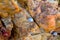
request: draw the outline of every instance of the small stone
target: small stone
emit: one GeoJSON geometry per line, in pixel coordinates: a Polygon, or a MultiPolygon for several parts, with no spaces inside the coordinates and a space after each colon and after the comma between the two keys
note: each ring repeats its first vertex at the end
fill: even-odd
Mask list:
{"type": "Polygon", "coordinates": [[[57,35],[57,32],[53,31],[51,34],[55,36],[57,35]]]}
{"type": "Polygon", "coordinates": [[[53,35],[57,35],[57,32],[54,32],[53,35]]]}
{"type": "Polygon", "coordinates": [[[33,19],[32,18],[28,18],[29,23],[30,22],[33,22],[33,19]]]}

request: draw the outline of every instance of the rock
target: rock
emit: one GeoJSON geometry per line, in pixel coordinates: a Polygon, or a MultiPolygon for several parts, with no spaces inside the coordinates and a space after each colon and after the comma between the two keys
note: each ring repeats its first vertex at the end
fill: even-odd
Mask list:
{"type": "MultiPolygon", "coordinates": [[[[31,16],[28,13],[26,13],[27,11],[24,10],[23,8],[23,11],[21,11],[21,12],[17,13],[14,15],[13,22],[14,22],[14,24],[16,27],[15,28],[17,28],[17,29],[13,29],[16,30],[17,34],[15,34],[19,36],[19,39],[21,37],[21,40],[22,40],[24,37],[27,37],[29,33],[36,33],[36,32],[39,33],[40,31],[37,25],[36,25],[36,23],[33,21],[33,19],[32,19],[32,22],[28,21],[28,18],[31,18],[31,16]]],[[[29,20],[30,20],[30,19],[29,20]]],[[[17,39],[18,39],[18,38],[17,39]]]]}
{"type": "Polygon", "coordinates": [[[11,31],[13,27],[13,24],[10,17],[6,17],[8,18],[3,18],[1,19],[4,24],[6,28],[7,29],[11,31]]]}

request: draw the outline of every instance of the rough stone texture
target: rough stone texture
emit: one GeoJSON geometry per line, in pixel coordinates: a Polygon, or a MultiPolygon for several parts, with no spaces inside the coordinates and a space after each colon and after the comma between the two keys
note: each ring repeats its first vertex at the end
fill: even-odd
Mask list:
{"type": "MultiPolygon", "coordinates": [[[[44,1],[32,0],[28,0],[28,3],[29,11],[31,15],[39,26],[40,27],[41,27],[47,32],[51,32],[49,31],[55,30],[56,26],[54,25],[56,25],[55,21],[56,23],[56,17],[58,17],[54,15],[60,15],[56,13],[58,13],[58,11],[55,6],[54,8],[52,3],[44,1]],[[40,3],[36,5],[38,5],[39,6],[34,6],[37,4],[35,3],[40,3]],[[31,7],[30,8],[30,6],[31,6],[31,7]],[[32,8],[33,8],[33,9],[32,10],[32,8]],[[33,13],[33,14],[32,15],[32,13],[33,13]],[[53,24],[52,25],[52,23],[53,23],[53,24]]],[[[54,4],[54,5],[58,5],[59,4],[54,4]]]]}
{"type": "Polygon", "coordinates": [[[58,18],[60,18],[60,12],[59,11],[60,9],[57,10],[56,7],[57,9],[57,2],[55,3],[49,3],[52,1],[47,2],[46,0],[20,0],[21,2],[20,6],[17,2],[18,1],[10,0],[4,0],[2,1],[0,0],[0,40],[57,40],[57,36],[53,36],[52,34],[48,33],[45,32],[49,32],[55,29],[55,28],[57,29],[55,31],[59,33],[60,31],[60,29],[59,24],[58,26],[59,28],[56,28],[56,27],[56,21],[54,21],[58,18]],[[24,9],[26,5],[27,9],[24,9]],[[7,32],[8,35],[6,35],[7,32]],[[57,13],[58,11],[58,15],[57,13]]]}
{"type": "MultiPolygon", "coordinates": [[[[28,13],[25,12],[25,10],[23,9],[24,10],[14,15],[14,18],[13,21],[16,27],[15,27],[17,31],[16,32],[18,33],[16,35],[18,35],[19,36],[19,38],[21,37],[22,39],[21,40],[24,40],[23,38],[27,36],[29,33],[38,33],[40,32],[38,27],[34,21],[33,22],[30,22],[28,21],[28,18],[30,18],[31,16],[30,17],[28,13]]],[[[19,40],[19,39],[18,40],[19,40]]]]}

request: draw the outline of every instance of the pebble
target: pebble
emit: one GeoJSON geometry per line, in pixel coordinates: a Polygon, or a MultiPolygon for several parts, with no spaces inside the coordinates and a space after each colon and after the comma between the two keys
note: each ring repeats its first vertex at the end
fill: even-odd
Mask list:
{"type": "Polygon", "coordinates": [[[30,22],[33,22],[33,18],[28,18],[29,23],[30,22]]]}
{"type": "Polygon", "coordinates": [[[57,32],[55,32],[52,34],[56,36],[57,34],[57,32]]]}
{"type": "Polygon", "coordinates": [[[53,31],[51,34],[55,36],[57,35],[57,32],[53,31]]]}

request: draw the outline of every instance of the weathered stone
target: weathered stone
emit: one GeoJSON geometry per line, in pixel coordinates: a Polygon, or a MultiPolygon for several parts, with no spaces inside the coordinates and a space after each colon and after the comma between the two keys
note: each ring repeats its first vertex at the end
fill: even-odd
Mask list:
{"type": "MultiPolygon", "coordinates": [[[[16,29],[18,34],[16,35],[20,35],[18,36],[22,38],[27,37],[28,34],[31,33],[37,33],[35,32],[39,33],[40,32],[38,27],[34,21],[31,22],[27,19],[32,17],[23,9],[21,12],[15,14],[13,20],[14,23],[17,29],[16,29]]],[[[22,40],[22,39],[21,38],[21,40],[22,40]]]]}
{"type": "Polygon", "coordinates": [[[3,18],[1,19],[4,24],[6,27],[6,29],[11,30],[12,30],[13,26],[13,24],[10,17],[6,17],[8,18],[3,18]]]}
{"type": "Polygon", "coordinates": [[[44,29],[46,31],[44,32],[49,32],[53,30],[55,30],[56,26],[56,18],[57,16],[55,15],[60,15],[56,13],[58,13],[58,10],[54,7],[53,7],[52,3],[44,1],[32,0],[28,0],[28,3],[29,11],[31,15],[39,26],[40,27],[44,29]],[[37,4],[35,3],[37,2],[40,3],[36,5],[39,5],[37,7],[33,5],[37,4]],[[37,10],[33,11],[35,10],[31,8],[35,8],[37,10]],[[30,8],[30,6],[31,6],[31,7],[30,8]],[[52,25],[52,23],[53,23],[53,24],[52,25]]]}

